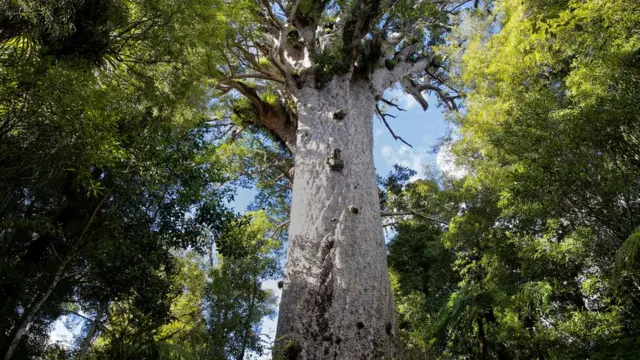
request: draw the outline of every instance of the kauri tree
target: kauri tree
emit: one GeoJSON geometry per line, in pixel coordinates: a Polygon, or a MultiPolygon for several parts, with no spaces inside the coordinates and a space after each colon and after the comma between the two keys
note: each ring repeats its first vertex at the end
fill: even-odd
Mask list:
{"type": "Polygon", "coordinates": [[[436,56],[431,47],[443,42],[443,35],[449,28],[451,14],[468,2],[443,0],[245,0],[222,5],[227,43],[220,47],[221,66],[210,69],[219,91],[229,96],[232,110],[230,116],[243,126],[272,136],[292,153],[295,167],[290,170],[293,180],[287,261],[277,332],[279,350],[289,359],[375,359],[389,357],[395,332],[394,306],[388,275],[373,157],[372,119],[377,114],[384,118],[381,105],[392,105],[383,95],[385,90],[399,83],[426,109],[428,105],[420,92],[433,90],[447,107],[455,107],[453,96],[443,89],[443,59],[436,56]]]}

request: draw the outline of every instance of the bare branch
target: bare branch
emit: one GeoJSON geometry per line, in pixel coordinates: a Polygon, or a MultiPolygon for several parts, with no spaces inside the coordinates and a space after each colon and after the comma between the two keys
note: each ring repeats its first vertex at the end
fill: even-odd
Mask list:
{"type": "Polygon", "coordinates": [[[378,105],[376,103],[376,114],[382,121],[395,140],[398,140],[402,142],[408,146],[412,148],[412,145],[407,142],[402,138],[401,137],[396,135],[386,120],[385,116],[389,116],[396,117],[391,115],[383,113],[380,109],[378,105]]]}
{"type": "MultiPolygon", "coordinates": [[[[257,60],[258,56],[257,54],[253,54],[247,50],[241,44],[237,44],[232,48],[238,49],[243,55],[233,54],[240,60],[244,60],[248,63],[247,68],[248,67],[259,73],[271,76],[275,80],[281,83],[284,83],[284,81],[277,78],[277,73],[264,69],[264,66],[261,66],[257,60]]],[[[274,65],[276,71],[277,69],[283,77],[286,78],[287,74],[284,69],[280,69],[274,65]]],[[[274,62],[269,59],[272,64],[274,62]]]]}
{"type": "MultiPolygon", "coordinates": [[[[215,124],[210,124],[207,126],[214,127],[218,127],[231,126],[235,125],[232,123],[213,123],[215,124]]],[[[218,119],[213,119],[214,121],[218,119]]]]}
{"type": "Polygon", "coordinates": [[[467,0],[458,4],[452,8],[450,9],[446,9],[446,5],[450,5],[449,4],[445,4],[445,6],[441,8],[441,11],[445,12],[449,14],[456,14],[456,11],[460,10],[463,6],[472,1],[477,1],[475,0],[467,0]]]}
{"type": "Polygon", "coordinates": [[[218,84],[213,88],[220,91],[220,95],[224,95],[228,93],[234,89],[230,86],[225,84],[218,84]]]}
{"type": "Polygon", "coordinates": [[[62,262],[63,260],[60,256],[56,250],[56,249],[53,243],[51,243],[51,247],[54,253],[58,259],[62,262]]]}
{"type": "Polygon", "coordinates": [[[289,225],[290,221],[286,221],[274,227],[273,232],[270,237],[270,238],[275,239],[279,238],[283,231],[284,231],[285,227],[289,225]]]}
{"type": "Polygon", "coordinates": [[[70,310],[65,310],[66,313],[72,315],[74,315],[83,319],[90,322],[94,321],[94,319],[88,318],[88,317],[81,314],[77,312],[70,310]]]}
{"type": "Polygon", "coordinates": [[[460,94],[461,91],[453,87],[449,84],[443,79],[434,73],[426,69],[425,72],[428,76],[440,83],[441,85],[445,86],[456,93],[456,94],[460,94]]]}
{"type": "Polygon", "coordinates": [[[393,102],[384,98],[380,98],[380,102],[381,101],[386,104],[390,106],[395,107],[397,110],[402,111],[406,111],[405,109],[400,107],[400,106],[393,102]]]}
{"type": "Polygon", "coordinates": [[[228,77],[228,79],[253,79],[266,80],[284,84],[284,83],[285,82],[280,79],[275,78],[267,74],[238,74],[228,77]]]}
{"type": "Polygon", "coordinates": [[[273,22],[274,26],[282,30],[284,26],[284,25],[275,15],[272,10],[272,9],[271,5],[268,0],[262,0],[262,3],[269,19],[273,22]]]}

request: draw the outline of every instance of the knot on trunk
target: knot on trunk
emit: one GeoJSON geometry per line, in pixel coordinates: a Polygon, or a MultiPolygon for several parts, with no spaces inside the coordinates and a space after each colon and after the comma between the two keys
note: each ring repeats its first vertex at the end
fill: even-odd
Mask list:
{"type": "Polygon", "coordinates": [[[354,206],[355,205],[350,205],[348,209],[349,209],[349,211],[355,214],[358,214],[359,210],[358,207],[354,206]]]}
{"type": "Polygon", "coordinates": [[[341,171],[344,167],[344,163],[342,159],[341,158],[341,150],[336,148],[336,149],[331,150],[329,154],[326,159],[326,163],[332,171],[341,171]]]}
{"type": "Polygon", "coordinates": [[[333,248],[334,244],[334,238],[331,236],[327,236],[322,243],[323,251],[329,251],[333,248]]]}
{"type": "Polygon", "coordinates": [[[340,110],[333,113],[333,119],[337,121],[341,121],[345,119],[347,114],[346,113],[344,110],[340,110]]]}
{"type": "Polygon", "coordinates": [[[387,334],[387,335],[392,336],[393,334],[393,326],[391,322],[388,322],[385,329],[387,334]]]}

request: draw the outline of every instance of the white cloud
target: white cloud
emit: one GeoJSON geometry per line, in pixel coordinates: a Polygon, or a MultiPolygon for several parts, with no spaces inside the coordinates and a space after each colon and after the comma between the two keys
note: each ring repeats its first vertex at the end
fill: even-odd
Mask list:
{"type": "Polygon", "coordinates": [[[467,170],[465,168],[461,167],[456,164],[456,157],[451,151],[451,146],[448,144],[442,146],[436,157],[436,163],[440,170],[446,175],[453,178],[458,179],[462,178],[467,174],[467,170]]]}
{"type": "MultiPolygon", "coordinates": [[[[415,170],[418,174],[422,174],[424,165],[427,163],[427,153],[424,149],[416,148],[411,148],[405,145],[397,147],[392,147],[384,144],[381,148],[381,155],[386,164],[390,166],[397,164],[415,170]]],[[[414,176],[411,181],[418,179],[420,176],[414,176]]]]}
{"type": "MultiPolygon", "coordinates": [[[[75,347],[75,341],[82,331],[82,329],[86,322],[84,318],[74,315],[63,315],[54,322],[53,328],[49,334],[49,343],[52,344],[56,343],[68,349],[75,347]]],[[[89,315],[79,310],[79,314],[85,318],[89,315]]]]}
{"type": "Polygon", "coordinates": [[[63,318],[57,320],[54,324],[54,328],[50,334],[49,343],[59,343],[66,347],[71,347],[74,336],[74,333],[65,326],[64,321],[65,317],[61,317],[63,318]]]}

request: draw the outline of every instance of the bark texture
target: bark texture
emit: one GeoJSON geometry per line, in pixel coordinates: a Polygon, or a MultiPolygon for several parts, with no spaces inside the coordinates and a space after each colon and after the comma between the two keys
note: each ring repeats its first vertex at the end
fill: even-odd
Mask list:
{"type": "Polygon", "coordinates": [[[276,357],[287,359],[383,359],[390,357],[395,330],[394,305],[387,270],[386,252],[381,225],[378,194],[372,151],[373,147],[372,121],[377,100],[368,82],[335,79],[321,90],[305,88],[295,94],[298,112],[298,126],[295,156],[296,175],[294,183],[286,270],[277,331],[276,357]]]}

